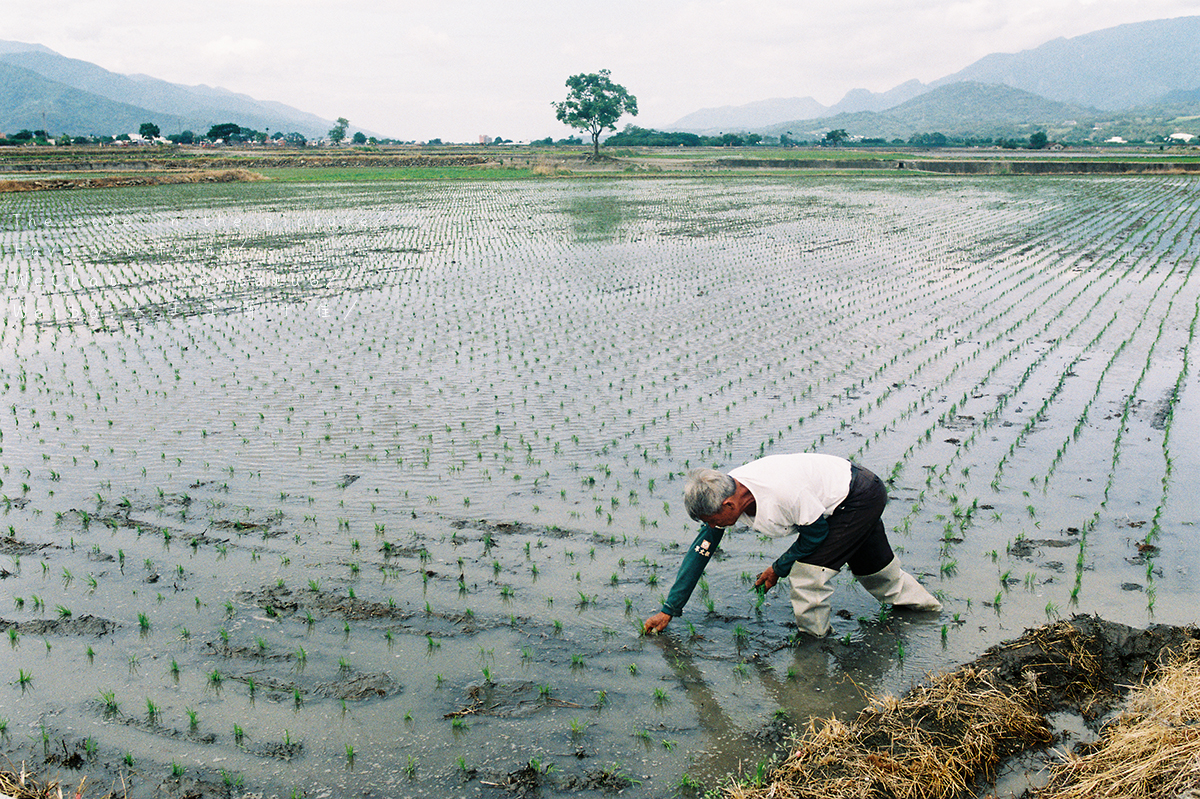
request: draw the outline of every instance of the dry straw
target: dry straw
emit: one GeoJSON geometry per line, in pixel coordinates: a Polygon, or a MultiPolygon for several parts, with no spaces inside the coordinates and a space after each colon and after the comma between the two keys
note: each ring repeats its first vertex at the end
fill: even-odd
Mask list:
{"type": "Polygon", "coordinates": [[[44,783],[38,781],[33,774],[27,771],[23,763],[19,770],[0,770],[0,795],[14,799],[60,799],[65,796],[74,799],[81,799],[85,791],[86,777],[81,780],[78,787],[72,791],[68,788],[64,788],[57,780],[44,783]]]}
{"type": "Polygon", "coordinates": [[[1050,782],[1038,795],[1039,799],[1093,799],[1099,797],[1120,797],[1124,799],[1156,799],[1186,796],[1200,786],[1200,660],[1200,647],[1192,645],[1174,662],[1163,668],[1150,683],[1140,686],[1123,714],[1104,730],[1100,741],[1085,753],[1068,755],[1065,761],[1052,769],[1050,782]]]}
{"type": "Polygon", "coordinates": [[[1032,686],[1013,687],[997,682],[990,672],[967,667],[935,678],[928,686],[920,686],[903,698],[879,697],[849,726],[835,719],[811,720],[788,760],[777,770],[775,782],[767,788],[731,787],[731,796],[747,799],[808,799],[817,797],[923,799],[948,799],[964,792],[978,774],[990,774],[1004,757],[1033,745],[1043,745],[1051,741],[1051,731],[1036,707],[1032,686]]]}
{"type": "Polygon", "coordinates": [[[1159,675],[1136,695],[1125,714],[1106,731],[1101,744],[1088,754],[1073,755],[1054,768],[1049,786],[1037,795],[1037,799],[1090,799],[1094,797],[1175,799],[1200,786],[1200,647],[1195,628],[1158,627],[1139,631],[1095,618],[1081,616],[1028,631],[1017,640],[993,648],[973,663],[933,679],[902,697],[873,697],[869,706],[850,724],[834,719],[813,719],[801,733],[789,758],[775,772],[769,786],[729,785],[726,793],[736,799],[945,799],[972,795],[972,788],[995,775],[1000,763],[1030,748],[1047,746],[1054,739],[1045,713],[1068,707],[1095,720],[1118,699],[1118,680],[1132,682],[1147,674],[1159,675]],[[1171,651],[1184,653],[1162,668],[1157,663],[1171,651]]]}

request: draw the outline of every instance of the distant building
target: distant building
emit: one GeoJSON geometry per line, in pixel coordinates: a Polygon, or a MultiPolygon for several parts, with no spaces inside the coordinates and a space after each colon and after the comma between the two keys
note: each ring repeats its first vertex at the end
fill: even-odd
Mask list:
{"type": "Polygon", "coordinates": [[[1188,143],[1195,139],[1197,137],[1192,134],[1181,132],[1176,132],[1167,137],[1169,140],[1174,141],[1188,143]]]}
{"type": "Polygon", "coordinates": [[[1117,144],[1125,144],[1128,142],[1120,136],[1114,136],[1105,140],[1104,143],[1117,144]]]}
{"type": "Polygon", "coordinates": [[[479,144],[484,145],[490,144],[493,140],[491,136],[481,134],[478,138],[479,144]]]}

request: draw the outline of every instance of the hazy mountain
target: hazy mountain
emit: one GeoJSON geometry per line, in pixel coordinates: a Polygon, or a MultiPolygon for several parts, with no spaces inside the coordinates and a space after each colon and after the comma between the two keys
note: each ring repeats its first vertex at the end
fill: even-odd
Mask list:
{"type": "Polygon", "coordinates": [[[937,132],[952,136],[993,137],[1018,135],[1029,129],[1061,130],[1074,128],[1084,120],[1091,120],[1097,112],[1076,105],[1058,102],[1007,86],[962,82],[934,89],[883,112],[862,111],[800,121],[792,121],[771,126],[761,132],[774,136],[790,132],[797,138],[814,138],[831,129],[842,128],[854,135],[891,140],[897,138],[906,140],[914,134],[937,132]]]}
{"type": "Polygon", "coordinates": [[[1014,54],[991,54],[960,71],[930,83],[934,87],[967,80],[1008,85],[1052,99],[1110,110],[1122,109],[1156,101],[1170,91],[1200,88],[1200,15],[1121,25],[1068,39],[1059,38],[1033,49],[1014,54]]]}
{"type": "Polygon", "coordinates": [[[719,133],[758,130],[785,120],[808,119],[862,111],[883,111],[929,90],[927,86],[915,80],[911,80],[886,92],[876,93],[863,89],[850,90],[835,106],[827,107],[810,97],[798,98],[779,98],[754,102],[739,106],[728,106],[701,109],[683,117],[665,129],[692,132],[704,135],[714,135],[719,133]]]}
{"type": "Polygon", "coordinates": [[[0,55],[12,53],[25,52],[31,51],[48,53],[58,55],[52,50],[42,45],[0,40],[0,55]]]}
{"type": "Polygon", "coordinates": [[[707,135],[748,130],[768,125],[783,119],[809,118],[820,116],[827,111],[826,107],[811,97],[797,98],[777,98],[753,102],[739,106],[727,106],[701,109],[682,118],[666,129],[671,130],[684,130],[707,135]]]}
{"type": "Polygon", "coordinates": [[[863,111],[884,111],[929,91],[930,87],[914,79],[885,92],[877,93],[862,89],[854,89],[849,92],[837,103],[826,111],[825,116],[831,116],[841,113],[853,113],[863,111]]]}
{"type": "Polygon", "coordinates": [[[22,130],[47,130],[56,135],[66,132],[76,135],[110,135],[137,131],[142,122],[153,121],[164,131],[172,132],[184,129],[185,119],[151,111],[129,104],[109,100],[48,79],[34,72],[6,63],[0,57],[0,124],[4,125],[4,132],[9,134],[22,130]]]}
{"type": "MultiPolygon", "coordinates": [[[[1061,38],[1017,54],[990,54],[960,71],[925,85],[913,79],[881,94],[855,88],[835,105],[808,116],[781,116],[755,127],[740,111],[750,106],[720,108],[724,120],[739,120],[742,124],[711,125],[703,110],[680,119],[671,129],[703,132],[715,129],[753,131],[770,135],[793,130],[799,137],[801,129],[843,127],[853,134],[875,137],[878,126],[869,132],[855,128],[863,119],[879,122],[875,117],[859,117],[863,113],[888,113],[936,88],[967,82],[1002,85],[1054,101],[1099,109],[1122,110],[1159,102],[1187,102],[1200,87],[1200,15],[1122,25],[1068,39],[1061,38]],[[808,124],[822,118],[822,126],[808,124]]],[[[1013,108],[998,108],[988,114],[998,125],[1003,117],[1037,105],[1018,95],[1004,94],[992,99],[1014,103],[1013,108]]],[[[947,129],[945,133],[973,128],[970,111],[955,119],[952,108],[941,108],[936,115],[947,129]]],[[[904,128],[903,113],[893,121],[904,128]]],[[[1052,106],[1041,108],[1048,115],[1052,106]]]]}
{"type": "Polygon", "coordinates": [[[1160,98],[1160,102],[1165,104],[1182,103],[1195,103],[1200,102],[1200,88],[1188,90],[1173,90],[1160,98]]]}
{"type": "Polygon", "coordinates": [[[310,138],[323,136],[335,123],[277,102],[265,102],[220,88],[174,84],[144,75],[121,75],[85,61],[65,57],[40,45],[0,41],[0,67],[7,67],[0,76],[0,95],[19,105],[0,100],[0,116],[5,132],[42,128],[54,133],[111,135],[136,131],[142,122],[154,122],[166,134],[189,129],[202,134],[215,124],[231,121],[252,129],[300,133],[310,138]],[[35,92],[43,92],[38,106],[35,92]],[[31,82],[30,73],[40,80],[31,82]],[[13,85],[23,81],[30,85],[13,85]]]}

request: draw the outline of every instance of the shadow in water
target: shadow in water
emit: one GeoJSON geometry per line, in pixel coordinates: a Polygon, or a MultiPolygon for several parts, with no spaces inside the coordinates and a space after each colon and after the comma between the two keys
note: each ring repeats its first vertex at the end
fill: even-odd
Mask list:
{"type": "Polygon", "coordinates": [[[805,728],[811,718],[851,718],[868,705],[871,694],[881,693],[880,684],[899,666],[907,625],[902,622],[863,625],[859,639],[847,643],[831,638],[818,640],[806,637],[795,643],[781,643],[772,650],[743,654],[733,666],[743,677],[743,689],[718,695],[705,677],[705,669],[730,660],[699,654],[683,642],[666,636],[654,640],[695,712],[704,741],[692,756],[687,775],[699,785],[722,785],[731,775],[750,780],[766,778],[769,761],[785,759],[791,739],[805,728]]]}

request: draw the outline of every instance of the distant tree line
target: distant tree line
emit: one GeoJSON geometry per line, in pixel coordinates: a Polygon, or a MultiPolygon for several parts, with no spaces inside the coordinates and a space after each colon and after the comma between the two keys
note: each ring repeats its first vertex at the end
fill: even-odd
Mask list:
{"type": "Polygon", "coordinates": [[[667,132],[627,125],[623,130],[610,136],[603,142],[605,146],[653,146],[676,147],[735,147],[777,143],[778,139],[771,139],[756,133],[745,134],[733,133],[723,133],[712,137],[685,132],[667,132]]]}
{"type": "MultiPolygon", "coordinates": [[[[206,144],[263,144],[270,142],[280,145],[305,146],[310,142],[303,134],[296,132],[273,132],[259,131],[231,121],[211,126],[207,132],[202,134],[187,130],[161,137],[174,144],[191,145],[206,144]]],[[[134,141],[134,137],[129,132],[111,136],[73,136],[66,133],[52,137],[44,130],[22,130],[0,139],[0,145],[18,146],[31,144],[44,145],[100,145],[134,141]]],[[[355,145],[393,144],[412,143],[388,139],[368,137],[360,131],[353,134],[350,140],[355,145]]],[[[137,133],[143,140],[152,141],[160,139],[161,133],[160,127],[152,122],[143,122],[137,133]]],[[[337,144],[345,140],[348,121],[339,117],[337,126],[330,131],[330,141],[337,144]]]]}
{"type": "MultiPolygon", "coordinates": [[[[816,146],[827,147],[850,146],[857,148],[882,148],[909,147],[932,148],[964,147],[1042,150],[1054,144],[1045,131],[1039,131],[1023,136],[974,137],[950,135],[935,131],[916,133],[907,138],[859,137],[850,135],[845,129],[836,129],[808,138],[801,138],[790,132],[775,137],[751,133],[724,133],[709,136],[686,132],[664,131],[627,124],[624,129],[605,138],[601,145],[612,148],[619,147],[747,147],[762,146],[785,147],[816,146]]],[[[566,139],[555,139],[548,137],[530,142],[535,146],[579,145],[584,143],[579,137],[573,136],[566,139]]],[[[1075,145],[1090,146],[1096,142],[1085,139],[1068,143],[1075,145]]],[[[1160,138],[1149,140],[1171,145],[1180,143],[1160,138]]]]}
{"type": "Polygon", "coordinates": [[[572,136],[555,140],[552,136],[548,136],[543,139],[535,140],[531,141],[531,145],[540,146],[563,146],[582,145],[583,141],[579,136],[572,136]]]}

